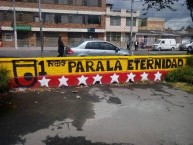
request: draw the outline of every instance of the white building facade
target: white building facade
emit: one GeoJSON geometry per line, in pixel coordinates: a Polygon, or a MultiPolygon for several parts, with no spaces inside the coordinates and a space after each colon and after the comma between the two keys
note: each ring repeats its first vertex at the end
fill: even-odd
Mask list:
{"type": "Polygon", "coordinates": [[[106,34],[106,40],[109,41],[113,42],[122,47],[126,47],[126,42],[130,40],[130,33],[132,28],[132,32],[133,36],[132,40],[135,41],[135,35],[137,31],[138,33],[138,20],[140,15],[139,11],[137,11],[133,12],[133,25],[131,25],[131,12],[124,9],[122,9],[119,11],[112,10],[112,5],[108,4],[107,3],[106,14],[106,24],[105,28],[106,34]]]}

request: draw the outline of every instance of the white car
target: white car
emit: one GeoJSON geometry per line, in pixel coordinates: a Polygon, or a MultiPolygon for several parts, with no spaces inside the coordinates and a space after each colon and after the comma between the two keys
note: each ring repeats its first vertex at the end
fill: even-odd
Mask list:
{"type": "Polygon", "coordinates": [[[86,40],[81,42],[74,47],[70,48],[67,49],[66,55],[69,56],[126,56],[130,55],[129,52],[129,50],[127,49],[120,48],[111,43],[107,41],[99,40],[86,40]]]}

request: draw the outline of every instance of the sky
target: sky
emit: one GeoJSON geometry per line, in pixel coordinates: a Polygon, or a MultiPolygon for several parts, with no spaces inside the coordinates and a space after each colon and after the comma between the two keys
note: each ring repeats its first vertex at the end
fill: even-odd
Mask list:
{"type": "MultiPolygon", "coordinates": [[[[143,18],[149,17],[154,18],[164,18],[165,20],[165,28],[169,28],[174,30],[178,30],[184,27],[190,26],[193,27],[193,23],[190,16],[190,12],[187,8],[186,3],[185,5],[181,5],[184,4],[184,0],[179,0],[179,2],[173,3],[175,4],[171,6],[176,10],[174,11],[173,11],[167,8],[163,10],[159,11],[152,9],[149,10],[147,15],[141,15],[145,12],[141,9],[143,9],[143,3],[139,0],[134,0],[133,10],[139,10],[141,14],[140,17],[143,18]]],[[[109,3],[113,4],[113,9],[119,10],[122,9],[126,9],[130,11],[131,9],[131,0],[107,0],[107,3],[109,3]]]]}

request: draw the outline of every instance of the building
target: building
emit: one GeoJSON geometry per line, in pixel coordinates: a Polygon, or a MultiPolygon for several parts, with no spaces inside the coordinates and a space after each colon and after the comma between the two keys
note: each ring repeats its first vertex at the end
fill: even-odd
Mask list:
{"type": "Polygon", "coordinates": [[[193,40],[193,28],[189,27],[188,27],[184,30],[180,30],[176,32],[179,33],[181,36],[181,43],[184,43],[188,41],[193,40]]]}
{"type": "Polygon", "coordinates": [[[15,0],[15,7],[12,0],[0,0],[0,40],[3,47],[14,47],[14,26],[13,22],[14,16],[14,7],[16,14],[16,23],[17,37],[18,47],[40,47],[41,42],[40,27],[41,25],[39,17],[40,11],[41,9],[42,21],[42,26],[44,43],[44,47],[57,47],[57,40],[59,35],[63,36],[63,39],[66,45],[70,45],[75,43],[79,41],[84,38],[90,38],[105,39],[105,22],[106,4],[106,0],[41,0],[41,4],[39,8],[39,0],[15,0]]]}
{"type": "Polygon", "coordinates": [[[139,30],[155,30],[164,31],[165,27],[165,19],[161,18],[143,18],[145,19],[141,19],[140,22],[139,30]]]}
{"type": "Polygon", "coordinates": [[[139,30],[136,34],[136,39],[140,42],[138,43],[143,44],[148,48],[152,46],[152,44],[158,39],[165,38],[172,39],[170,38],[176,39],[177,44],[178,43],[181,43],[180,34],[174,31],[166,31],[165,28],[165,19],[161,18],[147,18],[143,19],[140,19],[139,24],[139,30]]]}
{"type": "MultiPolygon", "coordinates": [[[[125,10],[115,11],[111,9],[113,5],[109,4],[106,4],[106,0],[41,0],[41,5],[39,5],[39,0],[14,0],[17,2],[13,3],[13,0],[0,0],[0,41],[3,47],[14,47],[14,25],[13,21],[15,12],[17,36],[18,47],[40,47],[41,45],[42,39],[40,31],[40,27],[42,27],[43,33],[43,37],[44,47],[57,47],[57,38],[61,35],[66,45],[72,45],[78,42],[82,39],[89,39],[87,38],[107,40],[117,44],[119,46],[126,47],[126,41],[129,40],[131,27],[131,13],[125,10]],[[42,19],[42,23],[40,23],[39,17],[41,13],[42,19]]],[[[139,12],[133,12],[133,35],[135,38],[135,34],[138,30],[138,22],[139,12]]]]}
{"type": "Polygon", "coordinates": [[[133,40],[134,41],[135,39],[135,35],[137,31],[138,33],[138,19],[140,15],[139,11],[134,11],[133,14],[133,24],[132,24],[131,19],[131,12],[124,10],[126,9],[117,10],[113,10],[112,7],[114,5],[108,4],[107,3],[106,16],[106,40],[115,43],[120,46],[122,47],[126,47],[127,40],[128,42],[130,38],[131,26],[132,26],[133,40]]]}

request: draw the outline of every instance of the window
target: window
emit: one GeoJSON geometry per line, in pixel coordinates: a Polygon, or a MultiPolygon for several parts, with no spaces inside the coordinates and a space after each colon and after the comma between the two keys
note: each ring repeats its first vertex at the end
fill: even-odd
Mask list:
{"type": "Polygon", "coordinates": [[[147,19],[142,19],[141,26],[147,26],[147,19]]]}
{"type": "Polygon", "coordinates": [[[12,41],[12,33],[5,33],[5,41],[12,41]]]}
{"type": "Polygon", "coordinates": [[[88,15],[88,22],[87,20],[88,24],[100,24],[100,16],[94,15],[88,15]]]}
{"type": "Polygon", "coordinates": [[[58,0],[58,4],[68,4],[68,0],[58,0]]]}
{"type": "Polygon", "coordinates": [[[37,0],[23,0],[27,2],[37,3],[39,1],[37,0]]]}
{"type": "Polygon", "coordinates": [[[68,23],[68,15],[61,15],[61,23],[68,23]]]}
{"type": "Polygon", "coordinates": [[[7,19],[7,17],[6,12],[1,12],[0,15],[0,20],[2,21],[6,21],[7,19]]]}
{"type": "Polygon", "coordinates": [[[79,24],[83,24],[83,15],[64,15],[66,14],[62,15],[61,14],[60,18],[57,18],[62,20],[60,20],[61,22],[62,23],[70,23],[79,24]]]}
{"type": "MultiPolygon", "coordinates": [[[[126,26],[131,26],[131,18],[126,18],[126,26]]],[[[136,18],[133,18],[133,26],[136,26],[136,18]]]]}
{"type": "Polygon", "coordinates": [[[68,15],[68,23],[81,24],[83,23],[83,16],[81,15],[68,15]]]}
{"type": "Polygon", "coordinates": [[[7,11],[0,11],[0,21],[12,21],[13,19],[13,12],[7,11]]]}
{"type": "Polygon", "coordinates": [[[120,26],[121,24],[121,18],[116,16],[111,16],[110,19],[110,25],[113,26],[120,26]]]}
{"type": "Polygon", "coordinates": [[[83,4],[83,0],[76,0],[75,5],[82,6],[83,4]]]}
{"type": "Polygon", "coordinates": [[[61,23],[61,14],[55,14],[55,22],[56,24],[61,23]]]}
{"type": "Polygon", "coordinates": [[[101,44],[98,42],[88,42],[85,47],[85,49],[101,49],[101,44]]]}
{"type": "Polygon", "coordinates": [[[102,42],[102,48],[105,50],[115,50],[116,48],[117,47],[109,43],[104,42],[103,44],[102,42]]]}
{"type": "Polygon", "coordinates": [[[112,33],[107,33],[106,37],[107,41],[115,41],[120,42],[121,40],[121,33],[111,32],[112,33]]]}
{"type": "Polygon", "coordinates": [[[2,18],[3,16],[2,20],[5,21],[6,21],[7,17],[5,12],[4,11],[2,18]]]}
{"type": "Polygon", "coordinates": [[[91,42],[90,42],[86,44],[85,49],[93,49],[91,46],[91,42]]]}
{"type": "Polygon", "coordinates": [[[56,0],[42,0],[42,3],[47,3],[54,4],[54,1],[56,0]]]}
{"type": "Polygon", "coordinates": [[[84,2],[83,2],[85,6],[99,7],[101,7],[101,0],[84,0],[84,2]]]}
{"type": "Polygon", "coordinates": [[[68,23],[72,23],[73,16],[71,15],[69,15],[68,18],[68,23]]]}
{"type": "Polygon", "coordinates": [[[83,23],[83,16],[81,15],[73,15],[72,19],[72,23],[81,24],[83,23]]]}
{"type": "Polygon", "coordinates": [[[102,4],[101,0],[98,0],[98,7],[101,7],[102,5],[102,4]]]}
{"type": "Polygon", "coordinates": [[[49,13],[45,14],[45,22],[52,23],[54,23],[54,19],[55,15],[53,14],[47,14],[49,13]]]}
{"type": "Polygon", "coordinates": [[[23,21],[23,13],[18,13],[17,16],[17,21],[23,21]]]}
{"type": "Polygon", "coordinates": [[[33,13],[33,21],[35,22],[39,22],[39,13],[33,13]]]}
{"type": "Polygon", "coordinates": [[[33,13],[31,13],[25,12],[24,14],[23,12],[22,21],[25,22],[33,22],[33,17],[34,19],[33,13]]]}
{"type": "Polygon", "coordinates": [[[73,0],[68,0],[68,4],[71,5],[73,5],[73,0]]]}

